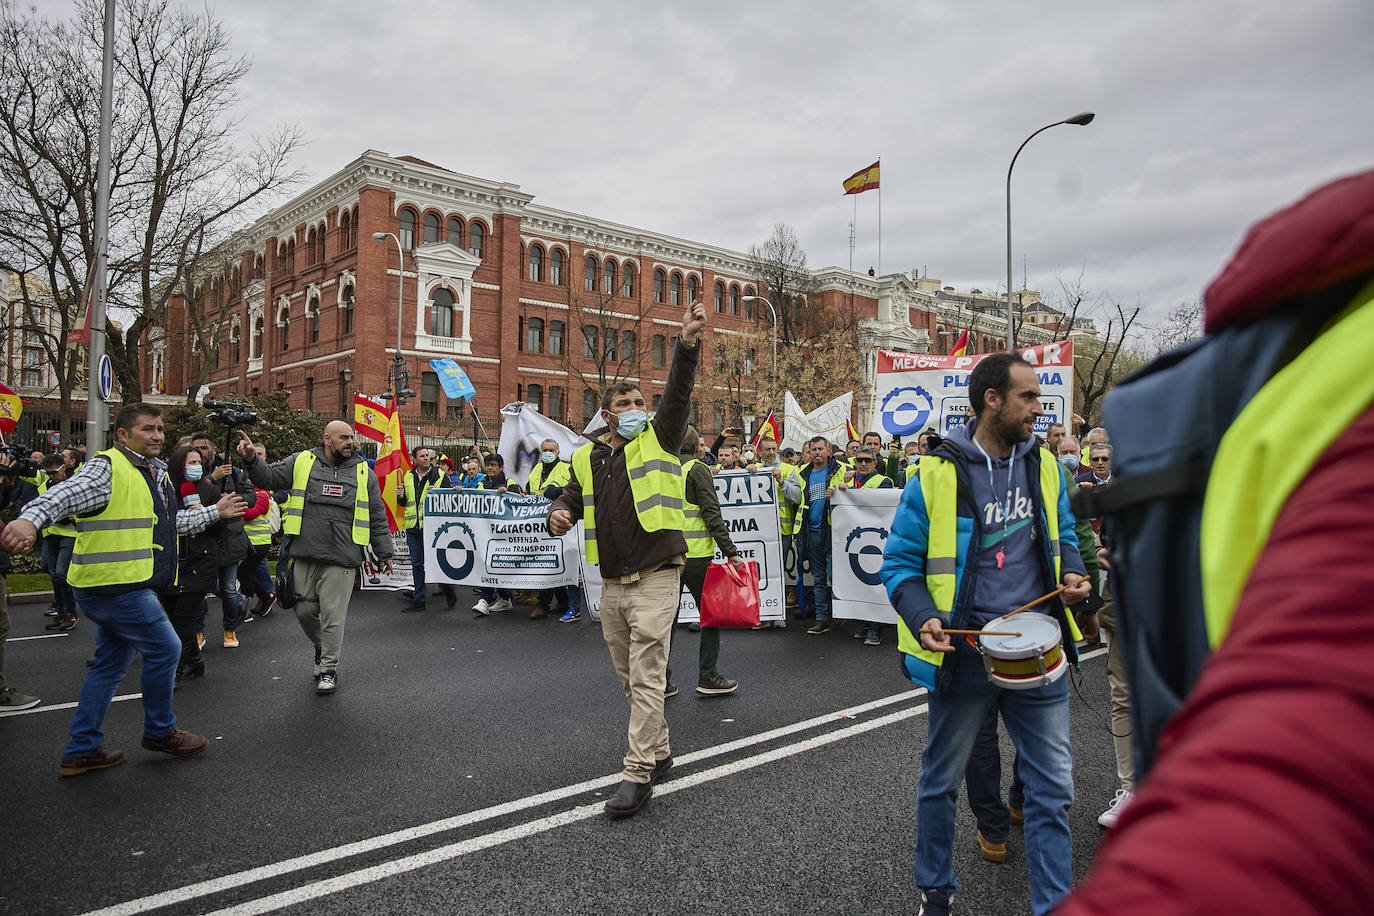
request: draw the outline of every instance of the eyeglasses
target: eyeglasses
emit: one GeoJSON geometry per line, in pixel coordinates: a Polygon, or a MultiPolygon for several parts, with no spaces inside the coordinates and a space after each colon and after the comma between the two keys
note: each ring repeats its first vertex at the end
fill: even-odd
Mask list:
{"type": "Polygon", "coordinates": [[[871,458],[858,457],[854,459],[856,463],[873,463],[875,459],[871,458]]]}
{"type": "Polygon", "coordinates": [[[1089,460],[1093,463],[1102,462],[1108,462],[1111,460],[1110,457],[1104,456],[1094,457],[1089,460]]]}

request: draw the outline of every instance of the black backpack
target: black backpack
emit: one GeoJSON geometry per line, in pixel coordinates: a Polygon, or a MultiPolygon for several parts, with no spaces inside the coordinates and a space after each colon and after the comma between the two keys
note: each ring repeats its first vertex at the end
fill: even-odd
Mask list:
{"type": "MultiPolygon", "coordinates": [[[[1101,517],[1111,545],[1110,589],[1117,608],[1117,631],[1131,692],[1132,742],[1137,780],[1149,771],[1163,727],[1193,686],[1210,651],[1204,616],[1200,554],[1200,535],[1203,501],[1212,466],[1223,435],[1257,392],[1315,338],[1321,329],[1370,279],[1368,274],[1333,286],[1314,297],[1292,300],[1265,317],[1206,336],[1159,357],[1115,387],[1104,403],[1103,424],[1110,432],[1113,455],[1112,481],[1103,487],[1078,489],[1071,499],[1076,516],[1101,517]]],[[[1300,427],[1301,417],[1276,419],[1300,427]]]]}

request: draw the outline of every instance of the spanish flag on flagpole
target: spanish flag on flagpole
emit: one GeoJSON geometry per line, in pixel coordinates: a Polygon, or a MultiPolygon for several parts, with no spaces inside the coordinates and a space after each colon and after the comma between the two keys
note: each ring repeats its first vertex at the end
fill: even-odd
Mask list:
{"type": "Polygon", "coordinates": [[[390,408],[378,404],[360,395],[355,395],[355,418],[354,423],[357,433],[378,442],[384,442],[388,433],[388,422],[391,412],[390,408]]]}
{"type": "Polygon", "coordinates": [[[379,449],[379,456],[373,468],[379,480],[381,493],[388,517],[388,524],[391,531],[396,532],[402,529],[404,520],[404,510],[397,501],[396,489],[403,485],[405,475],[412,467],[398,411],[390,410],[385,417],[386,433],[379,449]]]}
{"type": "Polygon", "coordinates": [[[850,420],[846,419],[846,422],[848,441],[862,441],[858,430],[850,420]]]}
{"type": "Polygon", "coordinates": [[[857,194],[872,189],[876,189],[880,187],[879,181],[880,163],[876,162],[868,167],[857,172],[843,182],[844,195],[857,194]]]}
{"type": "Polygon", "coordinates": [[[752,446],[756,451],[763,438],[770,438],[779,443],[782,441],[782,432],[773,412],[771,411],[760,425],[756,433],[752,446]]]}
{"type": "Polygon", "coordinates": [[[962,356],[967,355],[969,332],[967,327],[957,340],[950,354],[952,356],[962,356]]]}
{"type": "Polygon", "coordinates": [[[8,434],[13,432],[16,424],[23,412],[23,401],[13,390],[0,383],[0,433],[8,434]]]}

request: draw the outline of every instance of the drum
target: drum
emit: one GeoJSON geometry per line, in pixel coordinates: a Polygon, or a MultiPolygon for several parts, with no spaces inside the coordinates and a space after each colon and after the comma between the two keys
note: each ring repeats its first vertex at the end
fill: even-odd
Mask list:
{"type": "Polygon", "coordinates": [[[1061,630],[1058,621],[1047,615],[1023,611],[1008,620],[997,616],[981,629],[996,632],[1016,631],[1021,636],[981,635],[977,638],[977,648],[981,655],[990,681],[1000,687],[1017,690],[1034,688],[1052,683],[1064,674],[1067,666],[1061,645],[1061,630]]]}

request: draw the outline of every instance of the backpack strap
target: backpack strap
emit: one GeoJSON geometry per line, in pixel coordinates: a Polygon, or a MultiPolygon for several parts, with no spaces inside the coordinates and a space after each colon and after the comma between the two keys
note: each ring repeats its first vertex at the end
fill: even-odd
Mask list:
{"type": "Polygon", "coordinates": [[[1208,469],[1198,462],[1184,462],[1118,479],[1100,487],[1078,488],[1071,494],[1071,504],[1076,516],[1091,518],[1114,514],[1126,508],[1157,500],[1201,495],[1205,492],[1208,478],[1208,469]]]}

